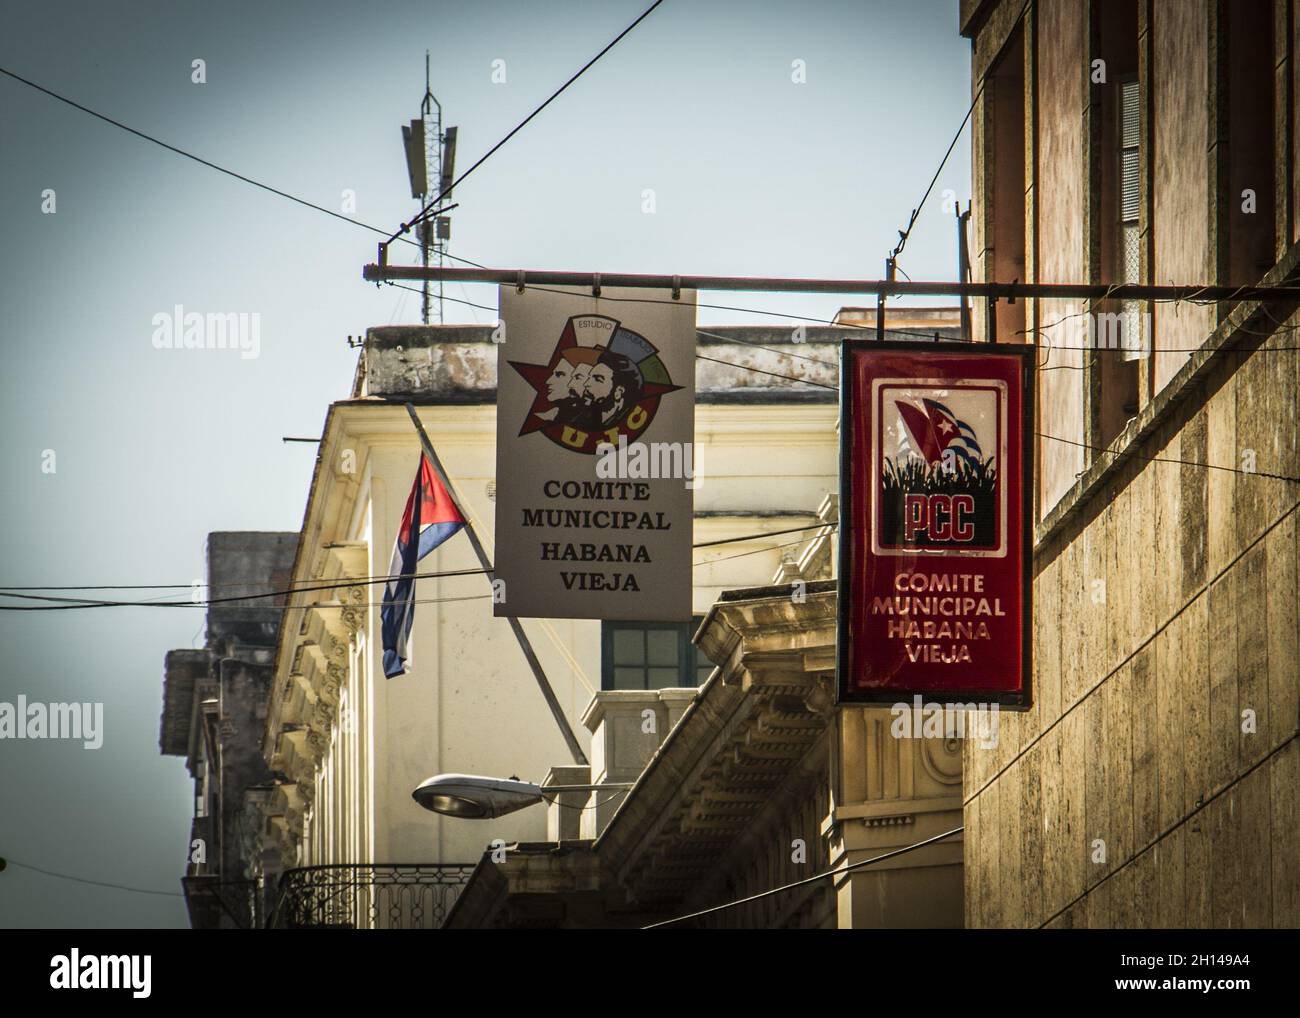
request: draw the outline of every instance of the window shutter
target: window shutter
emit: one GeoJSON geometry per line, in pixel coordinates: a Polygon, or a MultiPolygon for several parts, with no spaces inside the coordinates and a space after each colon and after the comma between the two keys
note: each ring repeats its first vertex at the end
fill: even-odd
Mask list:
{"type": "Polygon", "coordinates": [[[1137,81],[1121,82],[1121,221],[1134,222],[1138,219],[1140,196],[1139,169],[1139,91],[1137,81]]]}

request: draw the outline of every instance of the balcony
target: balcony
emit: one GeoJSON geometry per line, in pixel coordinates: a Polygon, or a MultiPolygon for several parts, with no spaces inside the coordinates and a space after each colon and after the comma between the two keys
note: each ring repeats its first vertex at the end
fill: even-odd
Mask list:
{"type": "Polygon", "coordinates": [[[257,882],[249,880],[224,881],[217,874],[190,874],[181,879],[192,929],[253,929],[259,925],[259,888],[257,882]]]}
{"type": "Polygon", "coordinates": [[[282,929],[373,929],[424,930],[440,928],[476,866],[472,864],[337,864],[288,870],[283,872],[268,927],[282,929]]]}

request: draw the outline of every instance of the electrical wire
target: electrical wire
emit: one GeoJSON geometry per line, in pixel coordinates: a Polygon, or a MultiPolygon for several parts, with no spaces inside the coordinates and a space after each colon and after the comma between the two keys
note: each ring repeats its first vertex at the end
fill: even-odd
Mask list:
{"type": "Polygon", "coordinates": [[[741,536],[694,543],[692,547],[697,549],[753,540],[763,537],[778,536],[793,533],[804,532],[829,526],[834,528],[837,524],[833,522],[822,522],[800,527],[796,527],[741,536]]]}
{"type": "Polygon", "coordinates": [[[1092,885],[1042,922],[1038,928],[1044,928],[1095,890],[1103,883],[1134,863],[1144,855],[1209,807],[1215,801],[1238,785],[1261,767],[1271,762],[1273,758],[1299,737],[1300,732],[1295,732],[1268,753],[1211,795],[1199,801],[1192,810],[1158,835],[1143,848],[1135,852],[1114,869],[1106,873],[1092,885]]]}
{"type": "MultiPolygon", "coordinates": [[[[697,302],[696,307],[766,316],[874,334],[874,325],[796,314],[792,312],[697,302]]],[[[796,358],[829,367],[839,367],[833,362],[810,356],[780,350],[738,337],[712,333],[697,327],[696,332],[719,340],[747,345],[783,356],[796,358]]],[[[928,341],[962,341],[957,335],[939,335],[943,331],[954,332],[956,326],[944,326],[928,332],[885,326],[888,335],[912,337],[928,341]]],[[[1076,346],[1052,343],[1050,337],[1046,342],[1032,341],[1001,346],[1024,346],[1054,351],[1121,352],[1098,346],[1076,346]]],[[[1221,348],[1206,351],[1204,347],[1178,348],[1153,347],[1143,349],[1142,353],[1205,353],[1215,355],[1243,351],[1221,348]]],[[[617,297],[602,294],[599,300],[631,303],[680,306],[678,301],[659,298],[617,297]]],[[[1016,330],[1015,335],[1022,336],[1043,332],[1073,318],[1092,313],[1084,311],[1064,316],[1056,321],[1035,329],[1016,330]]],[[[1180,298],[1157,298],[1153,303],[1177,303],[1185,301],[1205,306],[1221,301],[1206,301],[1193,297],[1180,298]]],[[[569,296],[568,291],[526,283],[524,289],[569,296]]],[[[1083,370],[1083,366],[1076,365],[1046,366],[1040,364],[1038,370],[1054,370],[1058,369],[1083,370]]],[[[382,281],[375,284],[394,286],[417,293],[422,291],[391,281],[382,281]]],[[[498,307],[461,301],[478,309],[499,313],[498,307]]],[[[1299,347],[1274,347],[1257,348],[1270,351],[1296,351],[1299,347]]],[[[969,343],[973,350],[989,349],[989,344],[969,343]]],[[[1238,330],[1247,334],[1266,337],[1272,334],[1238,330]]],[[[1300,327],[1279,324],[1279,329],[1296,330],[1300,327]]],[[[779,376],[802,382],[807,380],[784,376],[779,376]]],[[[1266,315],[1265,305],[1259,307],[1266,315]]],[[[1111,289],[1123,284],[1111,284],[1111,289]]]]}
{"type": "Polygon", "coordinates": [[[502,147],[584,74],[589,69],[662,4],[663,0],[655,0],[639,16],[565,82],[471,166],[456,178],[431,201],[410,222],[402,224],[399,230],[387,239],[389,243],[407,233],[411,227],[427,219],[433,212],[434,207],[498,150],[502,147]]]}
{"type": "MultiPolygon", "coordinates": [[[[913,209],[907,225],[904,230],[899,231],[900,240],[889,258],[895,263],[904,249],[914,226],[946,163],[965,128],[983,92],[989,75],[995,65],[991,62],[980,78],[976,92],[964,117],[917,207],[913,209]]],[[[1027,0],[1008,34],[1013,34],[1021,24],[1033,1],[1027,0]]]]}
{"type": "MultiPolygon", "coordinates": [[[[138,601],[135,602],[45,597],[12,592],[23,588],[6,588],[0,591],[0,595],[19,599],[58,602],[50,605],[30,606],[0,605],[0,610],[15,611],[60,610],[95,607],[206,607],[213,604],[282,596],[292,593],[389,582],[393,577],[371,578],[310,587],[299,587],[294,590],[185,602],[138,601]]],[[[1151,462],[1160,462],[1225,471],[1240,475],[1300,483],[1299,478],[1262,471],[1162,457],[1148,457],[1130,451],[1125,455],[1151,462]]],[[[719,364],[826,389],[837,390],[837,387],[793,376],[697,354],[697,358],[719,364]]],[[[1036,437],[1094,451],[1118,455],[1119,451],[1041,432],[1033,432],[1036,437]]],[[[484,574],[485,570],[479,569],[420,575],[429,578],[452,575],[484,574]]],[[[759,534],[742,536],[715,542],[704,542],[705,546],[766,536],[759,534]]],[[[728,557],[735,558],[775,549],[767,548],[728,557]]],[[[818,524],[794,529],[816,529],[827,524],[818,524]]],[[[696,564],[711,564],[727,558],[696,564]]],[[[39,588],[68,590],[78,588],[39,588]]]]}
{"type": "MultiPolygon", "coordinates": [[[[233,178],[298,204],[385,237],[387,231],[317,204],[218,164],[158,138],[90,108],[4,67],[0,67],[0,73],[71,107],[169,151],[233,178]]],[[[415,241],[406,241],[416,246],[415,241]]]]}
{"type": "Polygon", "coordinates": [[[1300,478],[1221,465],[1163,457],[1144,456],[1135,452],[1088,444],[1040,432],[1033,432],[1037,437],[1094,451],[1113,454],[1117,457],[1130,457],[1147,461],[1174,464],[1230,472],[1236,474],[1285,481],[1291,483],[1300,483],[1300,478]]]}
{"type": "MultiPolygon", "coordinates": [[[[230,177],[300,205],[381,236],[388,236],[387,230],[332,210],[216,163],[90,108],[9,69],[0,66],[0,73],[50,97],[101,121],[185,158],[230,177]]],[[[443,257],[476,268],[486,268],[483,264],[445,251],[443,257]]],[[[420,247],[418,242],[405,237],[398,237],[401,241],[415,247],[420,247]]]]}
{"type": "MultiPolygon", "coordinates": [[[[54,605],[38,607],[207,607],[213,605],[288,596],[295,594],[373,585],[404,579],[435,579],[472,575],[486,575],[488,571],[480,568],[434,572],[363,577],[322,584],[310,583],[272,591],[195,601],[116,601],[42,596],[14,591],[71,591],[126,589],[191,589],[192,584],[0,587],[0,595],[17,599],[58,602],[54,605]]],[[[805,526],[772,531],[761,531],[693,544],[692,548],[704,548],[749,541],[836,526],[834,522],[822,522],[805,526]]],[[[327,607],[350,607],[347,603],[299,606],[273,606],[280,609],[327,607]]],[[[21,610],[22,606],[0,605],[0,609],[21,610]]],[[[711,564],[726,559],[711,559],[695,565],[711,564]]],[[[245,586],[249,585],[230,583],[215,586],[245,586]]]]}
{"type": "MultiPolygon", "coordinates": [[[[32,606],[0,605],[0,610],[19,611],[53,610],[95,607],[206,607],[213,604],[281,596],[291,593],[389,582],[393,577],[352,580],[333,584],[199,601],[176,602],[140,601],[135,602],[44,597],[12,592],[24,589],[81,589],[77,588],[6,588],[0,591],[0,596],[58,602],[52,605],[32,606]]],[[[1152,462],[1159,462],[1231,472],[1238,475],[1300,483],[1300,478],[1268,472],[1164,457],[1150,457],[1131,452],[1124,455],[1152,462]]],[[[697,354],[698,359],[834,391],[837,387],[793,376],[697,354]]],[[[1032,432],[1036,437],[1098,452],[1119,455],[1119,450],[1089,444],[1042,432],[1032,432]]],[[[479,569],[416,575],[426,578],[454,575],[482,574],[487,571],[479,569]]],[[[760,533],[705,543],[695,547],[760,538],[765,535],[760,533]]],[[[768,548],[727,557],[734,558],[774,549],[768,548]]],[[[818,524],[803,528],[794,528],[790,531],[816,529],[828,524],[818,524]]],[[[97,589],[127,589],[106,587],[97,589]]],[[[724,559],[711,560],[710,564],[724,559]]]]}
{"type": "Polygon", "coordinates": [[[782,356],[806,361],[838,370],[838,363],[788,351],[781,350],[736,336],[725,336],[696,327],[697,334],[729,343],[736,343],[773,353],[782,356]]]}
{"type": "MultiPolygon", "coordinates": [[[[723,562],[800,545],[804,543],[804,539],[796,540],[775,545],[750,550],[732,555],[724,556],[714,559],[708,559],[693,563],[693,568],[698,568],[702,566],[711,566],[723,562]]],[[[833,528],[836,524],[828,523],[822,525],[833,528]]]]}
{"type": "Polygon", "coordinates": [[[603,799],[589,805],[575,806],[561,802],[557,799],[548,798],[545,793],[547,789],[543,786],[541,792],[541,798],[549,804],[579,811],[586,811],[596,809],[627,793],[631,789],[620,789],[603,799]]]}
{"type": "MultiPolygon", "coordinates": [[[[466,299],[458,299],[445,296],[441,299],[455,303],[466,305],[470,307],[497,313],[498,309],[492,306],[472,302],[466,299]]],[[[382,284],[377,281],[376,286],[385,285],[414,293],[423,294],[422,290],[416,288],[403,285],[392,281],[384,281],[382,284]]]]}
{"type": "MultiPolygon", "coordinates": [[[[223,608],[222,612],[239,611],[283,611],[281,612],[317,610],[377,607],[385,607],[384,602],[367,601],[355,603],[330,602],[299,605],[279,605],[269,608],[246,605],[233,605],[223,608]]],[[[490,593],[475,595],[467,595],[451,597],[425,598],[418,598],[408,603],[421,604],[442,604],[489,599],[494,595],[490,593]]],[[[201,605],[192,605],[192,607],[204,607],[201,605]]],[[[187,607],[181,603],[178,607],[187,607]]]]}
{"type": "Polygon", "coordinates": [[[179,892],[144,888],[91,879],[44,869],[6,857],[6,862],[11,865],[26,869],[46,876],[99,887],[158,896],[185,897],[183,893],[179,892]]]}
{"type": "Polygon", "coordinates": [[[881,854],[872,858],[822,872],[813,876],[748,896],[681,916],[648,925],[642,929],[661,928],[734,908],[780,894],[786,891],[805,886],[881,862],[936,843],[964,831],[964,825],[913,844],[881,854]]]}
{"type": "MultiPolygon", "coordinates": [[[[706,356],[697,352],[696,359],[779,378],[799,384],[806,385],[838,392],[838,386],[817,382],[812,380],[706,356]]],[[[1223,465],[1209,464],[1155,457],[1142,457],[1135,453],[1128,453],[1136,458],[1148,459],[1154,462],[1171,462],[1183,465],[1227,471],[1243,475],[1300,483],[1300,478],[1260,471],[1252,471],[1223,465]]],[[[1109,448],[1090,445],[1041,432],[1033,432],[1034,436],[1045,439],[1073,445],[1100,452],[1117,452],[1109,448]]]]}
{"type": "MultiPolygon", "coordinates": [[[[1037,744],[1047,738],[1053,729],[1062,724],[1069,713],[1078,707],[1157,640],[1186,610],[1205,594],[1271,533],[1300,508],[1300,501],[1295,501],[1243,548],[1212,577],[1206,581],[1166,620],[1130,651],[1128,655],[1081,695],[1071,708],[1046,725],[1026,744],[1020,747],[1019,759],[1037,744]]],[[[968,797],[963,800],[963,808],[970,805],[975,799],[1014,764],[1014,760],[1001,767],[968,797]]]]}
{"type": "MultiPolygon", "coordinates": [[[[838,369],[838,364],[818,358],[781,350],[735,336],[725,336],[697,328],[697,334],[727,342],[749,346],[783,356],[807,361],[821,365],[838,369]]],[[[452,298],[445,299],[497,314],[500,310],[496,307],[472,302],[466,300],[456,300],[452,298]]],[[[384,281],[382,285],[386,285],[416,293],[423,293],[420,290],[391,281],[384,281]]],[[[533,287],[539,290],[543,288],[533,287]]]]}
{"type": "Polygon", "coordinates": [[[822,383],[748,365],[743,365],[732,362],[710,357],[697,353],[696,359],[733,367],[769,376],[788,380],[798,383],[838,392],[838,386],[822,383]]]}
{"type": "MultiPolygon", "coordinates": [[[[332,217],[364,228],[374,233],[383,234],[383,230],[311,202],[220,165],[173,145],[81,104],[16,73],[0,66],[0,73],[102,121],[190,160],[303,206],[326,214],[332,217]]],[[[526,118],[455,181],[446,190],[427,205],[411,224],[406,224],[400,232],[389,237],[389,241],[406,238],[400,237],[410,226],[429,215],[440,200],[520,130],[556,98],[658,6],[663,0],[657,0],[631,24],[526,118]]],[[[955,136],[919,204],[914,210],[906,231],[900,231],[900,243],[893,253],[895,258],[902,252],[920,210],[924,205],[961,132],[965,127],[983,89],[987,76],[987,71],[982,78],[976,94],[955,136]]],[[[210,599],[205,602],[116,602],[110,601],[79,603],[65,603],[50,607],[68,609],[82,607],[145,606],[205,607],[210,604],[231,600],[243,600],[259,597],[281,596],[275,593],[226,599],[210,599]]],[[[742,365],[697,354],[699,359],[815,387],[836,391],[838,387],[747,365],[742,365]]],[[[868,329],[872,327],[853,323],[837,323],[827,320],[763,310],[723,305],[704,304],[700,306],[746,313],[752,313],[836,324],[849,328],[868,329]]],[[[1295,482],[1300,479],[1265,472],[1249,471],[1220,465],[1195,463],[1188,461],[1162,459],[1152,457],[1153,462],[1176,462],[1183,465],[1196,466],[1229,471],[1249,476],[1257,476],[1295,482]]],[[[802,359],[829,366],[829,362],[806,356],[778,350],[755,343],[749,343],[754,346],[780,355],[802,359]]],[[[1102,452],[1111,451],[1060,437],[1039,433],[1039,437],[1102,452]]],[[[443,298],[453,302],[488,311],[497,311],[490,306],[453,298],[443,298]]],[[[643,303],[673,303],[668,301],[649,299],[609,297],[605,299],[632,301],[643,303]]],[[[1089,350],[1095,348],[1060,346],[1048,343],[1049,349],[1072,350],[1089,350]]],[[[483,267],[474,261],[457,256],[447,255],[454,260],[478,267],[483,267]]],[[[889,330],[896,333],[932,338],[930,334],[910,332],[906,330],[889,330]]],[[[1150,352],[1196,352],[1196,348],[1156,350],[1150,352]]],[[[1067,315],[1043,328],[1053,328],[1076,315],[1067,315]]],[[[1032,1],[1028,0],[1017,19],[1017,24],[1022,20],[1032,1]]],[[[16,606],[0,606],[3,610],[40,610],[16,606]]],[[[422,292],[390,281],[389,285],[414,292],[422,292]]],[[[717,338],[733,339],[743,343],[747,342],[737,337],[723,337],[708,333],[702,333],[717,338]]],[[[1283,347],[1261,347],[1260,349],[1276,350],[1297,349],[1283,347]]],[[[1185,299],[1193,303],[1199,303],[1198,298],[1193,295],[1185,299]]],[[[564,293],[547,288],[534,286],[537,290],[564,293]]],[[[337,586],[356,586],[358,581],[337,586]]],[[[1056,368],[1044,366],[1039,370],[1052,370],[1056,368]]],[[[1277,324],[1276,319],[1265,310],[1266,314],[1277,324]]],[[[1,592],[5,596],[23,596],[1,592]]],[[[388,582],[390,577],[379,581],[365,582],[388,582]]],[[[299,588],[305,590],[330,588],[299,588]]],[[[124,586],[110,589],[129,589],[124,586]]],[[[79,588],[56,588],[61,589],[83,589],[79,588]]],[[[1063,365],[1055,367],[1076,367],[1063,365]]],[[[1035,342],[1035,346],[1043,345],[1035,342]]],[[[483,572],[472,570],[468,572],[483,572]]]]}
{"type": "MultiPolygon", "coordinates": [[[[255,179],[181,148],[99,112],[48,88],[7,68],[0,67],[0,73],[73,108],[153,144],[235,179],[315,211],[321,212],[333,218],[362,228],[379,235],[385,235],[386,231],[381,228],[342,214],[255,179]]],[[[697,307],[784,318],[814,323],[864,330],[872,330],[873,326],[781,312],[719,304],[697,303],[697,307]]],[[[496,308],[466,300],[445,297],[443,299],[478,309],[496,312],[496,308]]],[[[485,268],[483,264],[461,256],[445,253],[444,257],[477,268],[485,268]]],[[[1157,348],[1148,352],[1161,353],[1196,353],[1199,348],[1157,348]]],[[[934,334],[887,328],[890,333],[915,336],[926,339],[934,339],[934,334]]],[[[646,299],[604,297],[608,300],[623,300],[644,303],[674,303],[670,301],[646,299]]],[[[1095,347],[1074,347],[1049,344],[1053,350],[1091,350],[1095,347]]],[[[400,233],[390,237],[418,247],[417,243],[401,235],[400,233]]],[[[388,281],[388,285],[418,293],[423,291],[388,281]]],[[[1260,347],[1267,350],[1296,350],[1300,347],[1260,347]]],[[[1207,303],[1193,296],[1184,299],[1194,303],[1207,303]]],[[[531,288],[546,292],[563,292],[535,286],[531,288]]],[[[771,351],[794,357],[801,356],[780,351],[771,351]]],[[[735,337],[724,337],[739,342],[746,342],[735,337]]],[[[1044,328],[1055,327],[1058,322],[1044,328]]],[[[468,170],[458,181],[468,174],[468,170]]],[[[1020,330],[1023,335],[1028,330],[1020,330]]],[[[825,364],[830,362],[816,361],[825,364]]],[[[815,358],[803,357],[810,360],[815,358]]]]}
{"type": "MultiPolygon", "coordinates": [[[[406,579],[414,580],[486,574],[488,570],[477,568],[428,573],[404,574],[379,578],[360,578],[315,585],[243,595],[235,595],[198,601],[127,601],[60,598],[28,594],[11,593],[12,588],[0,589],[0,595],[26,600],[53,601],[61,603],[57,607],[71,608],[84,607],[206,607],[214,605],[287,596],[293,594],[371,585],[406,579]]],[[[0,606],[0,610],[21,610],[18,606],[0,606]]]]}

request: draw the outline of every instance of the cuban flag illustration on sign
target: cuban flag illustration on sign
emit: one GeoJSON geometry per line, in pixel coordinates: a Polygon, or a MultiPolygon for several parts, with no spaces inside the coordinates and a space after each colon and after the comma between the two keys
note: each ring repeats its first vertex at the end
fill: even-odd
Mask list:
{"type": "Polygon", "coordinates": [[[465,526],[466,522],[454,500],[435,474],[426,456],[421,454],[420,464],[398,529],[381,611],[384,674],[388,679],[404,674],[415,607],[415,570],[418,562],[465,526]]]}
{"type": "Polygon", "coordinates": [[[972,467],[979,464],[983,457],[974,429],[967,423],[961,420],[944,404],[929,398],[922,398],[924,412],[909,403],[896,401],[897,407],[918,453],[932,466],[940,464],[949,451],[972,467]]]}

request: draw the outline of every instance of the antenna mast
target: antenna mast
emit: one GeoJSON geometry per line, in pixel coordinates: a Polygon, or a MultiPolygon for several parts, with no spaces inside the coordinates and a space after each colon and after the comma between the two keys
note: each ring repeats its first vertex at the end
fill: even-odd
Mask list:
{"type": "MultiPolygon", "coordinates": [[[[418,200],[423,208],[431,197],[441,194],[453,179],[457,128],[453,126],[443,130],[441,105],[431,91],[430,54],[426,51],[425,65],[426,85],[420,107],[420,116],[402,129],[412,197],[418,200]]],[[[417,227],[423,269],[421,321],[429,325],[434,319],[434,283],[437,297],[436,322],[443,323],[443,282],[428,271],[433,260],[438,270],[442,270],[450,236],[450,217],[445,215],[422,221],[417,227]]]]}
{"type": "MultiPolygon", "coordinates": [[[[425,178],[428,188],[436,187],[441,178],[442,113],[440,104],[430,90],[430,53],[425,51],[426,88],[421,105],[421,116],[423,123],[425,178]]],[[[419,224],[419,231],[423,265],[427,267],[430,263],[430,251],[432,246],[436,254],[438,267],[443,267],[443,247],[434,234],[434,225],[429,219],[419,224]]],[[[428,325],[431,320],[431,301],[430,282],[426,279],[423,284],[422,303],[422,321],[428,325]]],[[[443,322],[442,283],[440,279],[437,283],[438,299],[438,324],[443,322]]]]}

